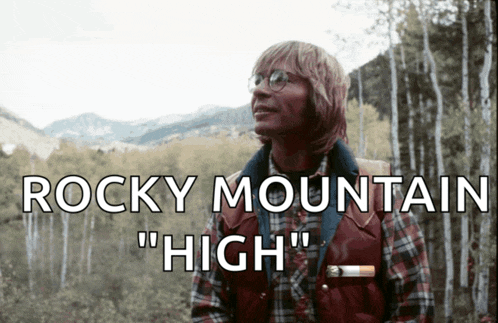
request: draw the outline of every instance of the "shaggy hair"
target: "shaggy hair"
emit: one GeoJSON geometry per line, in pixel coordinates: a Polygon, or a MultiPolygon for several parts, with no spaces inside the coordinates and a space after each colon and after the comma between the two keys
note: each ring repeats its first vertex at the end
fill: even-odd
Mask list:
{"type": "MultiPolygon", "coordinates": [[[[311,90],[310,99],[310,131],[308,135],[310,139],[310,153],[315,154],[321,154],[329,151],[334,145],[337,139],[341,138],[347,142],[346,127],[346,118],[345,114],[347,102],[347,91],[350,84],[350,80],[337,60],[322,48],[312,44],[298,41],[286,41],[272,46],[263,52],[255,64],[253,71],[254,75],[263,70],[272,71],[274,64],[283,63],[291,69],[289,71],[308,80],[311,90]]],[[[263,144],[270,142],[270,138],[260,135],[260,140],[263,144]]]]}

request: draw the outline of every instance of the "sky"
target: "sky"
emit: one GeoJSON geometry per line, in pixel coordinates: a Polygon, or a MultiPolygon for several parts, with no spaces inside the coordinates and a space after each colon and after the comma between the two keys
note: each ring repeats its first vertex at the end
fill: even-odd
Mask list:
{"type": "Polygon", "coordinates": [[[386,49],[386,38],[364,32],[375,23],[375,10],[363,7],[364,0],[350,0],[353,8],[348,9],[343,6],[331,6],[338,0],[315,0],[305,1],[282,0],[222,1],[108,0],[1,0],[0,5],[0,105],[41,129],[54,121],[90,112],[111,120],[130,121],[158,118],[165,115],[190,113],[205,105],[236,107],[249,103],[250,96],[247,90],[247,81],[257,57],[269,46],[285,40],[299,40],[316,44],[336,56],[347,72],[369,61],[386,49]]]}

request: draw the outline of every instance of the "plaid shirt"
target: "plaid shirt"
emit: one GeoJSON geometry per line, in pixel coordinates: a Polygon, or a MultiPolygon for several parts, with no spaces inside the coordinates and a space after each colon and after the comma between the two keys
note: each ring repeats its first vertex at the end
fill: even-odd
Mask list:
{"type": "MultiPolygon", "coordinates": [[[[434,310],[433,294],[430,289],[430,275],[423,237],[418,225],[409,214],[396,212],[387,213],[382,223],[383,242],[382,255],[382,267],[385,271],[386,289],[386,311],[391,322],[432,322],[434,310]]],[[[289,245],[289,239],[285,239],[285,270],[281,272],[273,272],[272,277],[274,289],[270,322],[293,322],[297,320],[316,323],[317,319],[313,303],[317,273],[321,217],[320,213],[308,213],[301,207],[298,182],[290,179],[295,188],[294,204],[284,213],[269,213],[271,247],[275,248],[275,236],[282,235],[289,237],[291,231],[306,231],[310,233],[309,246],[305,249],[300,243],[295,249],[289,245]]],[[[191,298],[193,310],[192,314],[193,322],[231,322],[230,309],[222,301],[219,296],[222,286],[223,275],[216,259],[216,245],[225,235],[220,213],[213,213],[203,233],[211,236],[211,270],[205,273],[200,269],[199,252],[193,277],[193,286],[191,298]],[[196,314],[196,307],[209,307],[213,310],[204,317],[196,314]]],[[[328,159],[326,155],[313,175],[309,176],[309,200],[312,205],[320,204],[320,181],[313,181],[329,173],[328,159]]],[[[269,202],[274,205],[281,205],[285,196],[279,185],[269,188],[269,202]]],[[[269,175],[280,174],[270,156],[269,165],[269,175]]],[[[275,268],[275,258],[272,256],[272,268],[275,268]]]]}

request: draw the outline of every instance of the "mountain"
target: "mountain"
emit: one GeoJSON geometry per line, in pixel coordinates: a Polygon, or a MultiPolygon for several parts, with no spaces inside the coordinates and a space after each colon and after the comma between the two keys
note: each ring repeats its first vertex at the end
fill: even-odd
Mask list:
{"type": "Polygon", "coordinates": [[[163,143],[175,138],[181,139],[193,136],[204,136],[217,134],[223,131],[229,132],[232,135],[237,135],[241,133],[253,131],[254,123],[249,103],[241,107],[233,109],[220,109],[213,114],[208,114],[198,113],[198,116],[190,120],[175,123],[163,126],[155,130],[148,132],[142,136],[126,139],[125,142],[133,143],[139,145],[154,145],[163,143]]]}
{"type": "Polygon", "coordinates": [[[136,125],[138,124],[142,124],[148,127],[150,131],[161,127],[166,125],[194,119],[200,117],[205,116],[209,116],[221,111],[229,110],[230,108],[210,104],[208,105],[204,105],[198,108],[195,112],[188,114],[172,114],[160,117],[155,119],[149,120],[142,120],[139,122],[135,121],[131,122],[136,125]]]}
{"type": "Polygon", "coordinates": [[[107,143],[115,141],[122,141],[128,138],[139,137],[149,132],[167,125],[185,121],[200,117],[209,116],[229,109],[229,108],[212,105],[206,105],[199,108],[196,112],[186,115],[174,114],[165,116],[150,120],[141,120],[129,122],[110,120],[101,117],[93,113],[87,113],[74,117],[53,122],[48,126],[44,128],[45,134],[57,138],[75,139],[80,142],[85,142],[89,144],[102,143],[107,143]]]}
{"type": "Polygon", "coordinates": [[[144,134],[147,130],[147,125],[142,124],[134,125],[128,122],[122,122],[105,119],[93,113],[87,113],[67,119],[56,121],[44,128],[44,132],[51,137],[60,138],[70,138],[88,142],[101,141],[109,142],[122,139],[127,137],[144,134]]]}
{"type": "Polygon", "coordinates": [[[30,152],[30,154],[35,155],[42,159],[48,158],[52,151],[56,150],[59,146],[59,140],[55,138],[51,138],[47,136],[40,130],[36,128],[24,119],[20,118],[11,112],[4,108],[0,107],[0,148],[9,153],[16,147],[23,147],[30,152]]]}

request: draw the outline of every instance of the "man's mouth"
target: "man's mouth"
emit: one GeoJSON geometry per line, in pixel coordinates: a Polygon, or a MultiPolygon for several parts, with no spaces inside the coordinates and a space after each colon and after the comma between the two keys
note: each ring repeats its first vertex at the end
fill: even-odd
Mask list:
{"type": "Polygon", "coordinates": [[[259,116],[261,116],[276,112],[277,111],[276,109],[265,106],[257,106],[254,110],[254,117],[259,116]]]}

